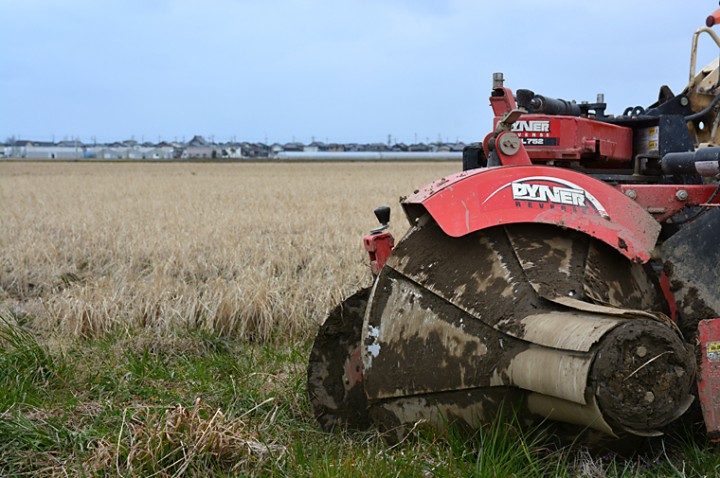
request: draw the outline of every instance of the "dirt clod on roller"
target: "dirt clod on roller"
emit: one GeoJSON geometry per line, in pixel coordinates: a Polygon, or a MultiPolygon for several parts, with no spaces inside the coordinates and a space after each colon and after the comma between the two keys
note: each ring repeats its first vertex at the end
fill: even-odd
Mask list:
{"type": "Polygon", "coordinates": [[[649,430],[661,428],[677,417],[678,412],[685,404],[694,374],[694,363],[691,353],[673,330],[659,322],[647,319],[630,320],[611,331],[602,341],[591,370],[590,377],[600,407],[607,419],[625,428],[640,430],[649,430]]]}

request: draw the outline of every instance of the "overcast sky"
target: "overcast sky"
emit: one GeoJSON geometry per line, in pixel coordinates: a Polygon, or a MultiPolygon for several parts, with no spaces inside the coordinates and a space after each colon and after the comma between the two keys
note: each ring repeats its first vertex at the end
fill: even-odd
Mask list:
{"type": "MultiPolygon", "coordinates": [[[[652,104],[662,83],[679,92],[687,82],[691,34],[718,5],[716,1],[634,0],[575,1],[569,0],[283,0],[0,0],[0,138],[58,139],[79,137],[83,141],[182,139],[198,134],[220,141],[231,139],[276,142],[320,140],[338,142],[402,141],[479,140],[489,131],[492,116],[488,103],[492,72],[503,71],[509,88],[527,88],[548,96],[594,101],[597,93],[604,92],[610,113],[619,113],[627,106],[652,104]]],[[[704,64],[718,53],[705,37],[699,63],[704,64]]]]}

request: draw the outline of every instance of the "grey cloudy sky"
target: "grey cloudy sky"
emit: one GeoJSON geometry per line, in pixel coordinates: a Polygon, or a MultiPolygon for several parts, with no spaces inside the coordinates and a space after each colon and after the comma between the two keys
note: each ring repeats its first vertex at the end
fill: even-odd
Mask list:
{"type": "MultiPolygon", "coordinates": [[[[605,93],[610,112],[619,113],[627,106],[652,104],[662,83],[679,92],[687,82],[691,34],[717,6],[715,1],[631,0],[580,1],[562,0],[507,0],[503,2],[473,0],[121,0],[0,0],[0,136],[42,139],[77,137],[85,141],[135,138],[172,140],[199,134],[219,140],[284,141],[387,141],[388,134],[403,142],[443,139],[480,140],[490,128],[491,115],[487,100],[493,71],[504,71],[509,88],[528,88],[549,96],[592,101],[599,92],[605,93]]],[[[718,51],[704,38],[699,64],[710,60],[718,51]]]]}

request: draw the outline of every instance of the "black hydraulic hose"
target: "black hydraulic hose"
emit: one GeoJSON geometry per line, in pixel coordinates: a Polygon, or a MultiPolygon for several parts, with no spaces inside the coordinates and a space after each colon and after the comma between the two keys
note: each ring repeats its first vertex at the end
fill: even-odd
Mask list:
{"type": "Polygon", "coordinates": [[[644,107],[638,106],[633,107],[631,106],[626,108],[623,112],[622,116],[632,116],[640,118],[646,116],[643,114],[647,111],[643,108],[644,107]]]}
{"type": "MultiPolygon", "coordinates": [[[[658,121],[660,117],[643,114],[645,111],[640,107],[629,107],[624,110],[622,117],[623,116],[633,115],[633,113],[641,113],[633,116],[633,119],[637,121],[658,121]]],[[[720,94],[713,98],[713,99],[708,106],[699,112],[688,115],[684,117],[684,121],[694,121],[703,117],[709,113],[711,109],[717,105],[720,100],[720,94]]]]}
{"type": "Polygon", "coordinates": [[[685,121],[693,121],[699,119],[703,117],[708,113],[709,113],[712,108],[715,107],[720,100],[720,94],[714,98],[708,106],[699,112],[689,115],[684,117],[685,121]]]}

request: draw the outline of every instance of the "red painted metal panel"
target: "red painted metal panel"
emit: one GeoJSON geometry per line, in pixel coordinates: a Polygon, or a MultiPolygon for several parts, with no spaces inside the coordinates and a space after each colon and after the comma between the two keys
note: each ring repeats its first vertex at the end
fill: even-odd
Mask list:
{"type": "MultiPolygon", "coordinates": [[[[625,127],[606,123],[582,117],[562,116],[552,116],[537,114],[526,114],[513,124],[511,130],[521,138],[531,159],[535,161],[564,160],[578,160],[582,157],[598,155],[607,158],[611,163],[604,162],[598,163],[598,167],[607,168],[615,167],[632,159],[632,129],[625,127]]],[[[495,117],[495,126],[501,117],[495,117]]]]}
{"type": "Polygon", "coordinates": [[[386,232],[384,233],[366,235],[363,239],[364,246],[369,255],[372,273],[376,277],[384,266],[394,247],[394,236],[390,233],[386,232]]]}
{"type": "Polygon", "coordinates": [[[698,386],[698,393],[701,404],[705,424],[709,435],[714,438],[720,437],[720,319],[701,320],[698,326],[698,345],[701,349],[700,360],[700,366],[697,380],[698,386]]]}
{"type": "Polygon", "coordinates": [[[507,167],[478,169],[456,174],[431,183],[402,201],[408,215],[412,219],[413,205],[422,205],[438,223],[445,233],[456,238],[484,228],[511,223],[544,223],[581,231],[607,243],[632,260],[643,262],[649,260],[660,230],[660,225],[643,208],[611,186],[583,174],[566,169],[541,166],[511,166],[507,167]]]}
{"type": "MultiPolygon", "coordinates": [[[[717,184],[693,185],[670,185],[660,184],[644,185],[623,184],[615,186],[621,192],[633,198],[639,204],[655,217],[657,221],[661,222],[688,206],[695,206],[707,203],[717,188],[717,184]]],[[[720,202],[720,194],[714,199],[714,203],[720,202]]]]}
{"type": "Polygon", "coordinates": [[[503,87],[498,88],[494,88],[493,92],[490,98],[490,103],[494,113],[494,115],[498,117],[505,113],[507,113],[517,108],[517,106],[512,92],[509,88],[503,87]]]}

